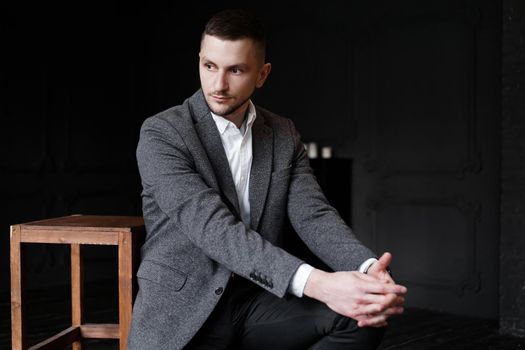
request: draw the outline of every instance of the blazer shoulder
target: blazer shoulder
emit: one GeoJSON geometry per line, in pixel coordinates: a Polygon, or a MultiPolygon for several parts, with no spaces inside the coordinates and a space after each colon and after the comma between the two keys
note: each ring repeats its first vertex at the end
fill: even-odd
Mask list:
{"type": "Polygon", "coordinates": [[[209,110],[206,103],[201,89],[199,89],[190,97],[185,99],[182,104],[169,108],[146,119],[144,123],[162,123],[162,121],[169,124],[174,129],[180,132],[188,131],[197,123],[209,113],[209,110]]]}
{"type": "Polygon", "coordinates": [[[147,118],[144,120],[140,129],[139,143],[139,147],[152,144],[167,143],[177,148],[187,154],[189,154],[188,149],[188,142],[192,143],[195,137],[194,125],[190,110],[186,100],[184,104],[172,107],[147,118]]]}
{"type": "Polygon", "coordinates": [[[264,108],[257,106],[257,113],[262,116],[266,125],[270,127],[275,131],[280,132],[289,132],[292,126],[293,128],[293,123],[291,119],[277,114],[270,111],[264,108]]]}
{"type": "Polygon", "coordinates": [[[192,120],[191,115],[188,109],[185,105],[178,105],[165,110],[158,113],[145,119],[142,125],[142,128],[149,126],[160,126],[162,125],[171,127],[178,131],[184,125],[192,124],[192,120]]]}

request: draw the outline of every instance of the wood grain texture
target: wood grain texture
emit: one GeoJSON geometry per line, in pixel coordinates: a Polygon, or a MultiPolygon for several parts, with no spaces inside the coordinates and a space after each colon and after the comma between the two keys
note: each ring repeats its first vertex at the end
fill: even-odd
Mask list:
{"type": "Polygon", "coordinates": [[[119,339],[120,335],[119,326],[118,324],[85,324],[81,326],[81,334],[82,338],[91,339],[119,339]]]}
{"type": "Polygon", "coordinates": [[[133,299],[133,260],[132,256],[133,248],[133,236],[122,232],[119,234],[118,257],[118,268],[119,290],[119,314],[120,336],[120,349],[125,350],[127,346],[127,340],[131,323],[133,299]]]}
{"type": "MultiPolygon", "coordinates": [[[[83,319],[83,266],[81,254],[81,248],[79,244],[72,244],[70,248],[71,250],[71,296],[72,318],[72,326],[78,327],[82,325],[83,319]]],[[[73,350],[81,350],[81,340],[73,342],[73,350]]]]}
{"type": "Polygon", "coordinates": [[[47,219],[22,224],[23,228],[28,230],[37,229],[60,230],[64,229],[73,230],[78,229],[84,231],[115,231],[119,232],[123,230],[131,230],[140,229],[144,224],[144,219],[140,216],[113,216],[91,215],[71,215],[62,217],[47,219]]]}
{"type": "Polygon", "coordinates": [[[11,286],[11,312],[12,334],[12,350],[26,350],[24,317],[23,316],[22,296],[23,288],[22,284],[21,263],[20,227],[19,225],[11,226],[10,239],[10,252],[11,286]]]}
{"type": "Polygon", "coordinates": [[[63,226],[61,230],[55,230],[54,228],[48,229],[32,229],[28,230],[27,227],[22,227],[21,241],[27,243],[40,243],[63,244],[83,244],[106,245],[118,245],[118,232],[110,231],[66,230],[63,226]]]}
{"type": "Polygon", "coordinates": [[[28,349],[31,350],[51,350],[62,349],[76,341],[80,341],[80,327],[72,326],[61,332],[33,346],[28,349]]]}

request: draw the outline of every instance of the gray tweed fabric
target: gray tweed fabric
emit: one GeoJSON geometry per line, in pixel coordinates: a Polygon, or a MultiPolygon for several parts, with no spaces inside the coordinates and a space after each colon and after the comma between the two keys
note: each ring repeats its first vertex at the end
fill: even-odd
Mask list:
{"type": "Polygon", "coordinates": [[[313,252],[334,270],[356,270],[361,262],[376,255],[361,244],[325,198],[314,176],[298,133],[291,121],[257,107],[257,118],[253,126],[253,161],[250,182],[251,230],[241,222],[235,188],[218,130],[200,89],[195,94],[180,105],[167,110],[145,120],[141,129],[137,157],[143,188],[142,197],[147,236],[141,251],[141,261],[138,272],[139,290],[134,306],[128,349],[180,349],[192,338],[215,307],[234,272],[280,297],[284,296],[294,273],[302,261],[283,250],[282,246],[285,221],[289,219],[294,229],[313,252]]]}

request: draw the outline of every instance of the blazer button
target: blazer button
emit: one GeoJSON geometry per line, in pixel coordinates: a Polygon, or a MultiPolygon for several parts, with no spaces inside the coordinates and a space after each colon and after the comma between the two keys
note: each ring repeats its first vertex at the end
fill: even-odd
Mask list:
{"type": "Polygon", "coordinates": [[[224,288],[220,287],[216,289],[215,292],[216,295],[221,295],[223,293],[223,289],[224,288]]]}

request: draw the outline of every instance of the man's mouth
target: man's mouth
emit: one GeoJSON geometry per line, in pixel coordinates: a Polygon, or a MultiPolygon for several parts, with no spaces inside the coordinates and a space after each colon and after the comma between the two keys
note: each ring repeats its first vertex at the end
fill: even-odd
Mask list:
{"type": "Polygon", "coordinates": [[[219,101],[225,101],[231,99],[231,97],[229,96],[220,95],[216,95],[212,94],[211,97],[219,101]]]}

